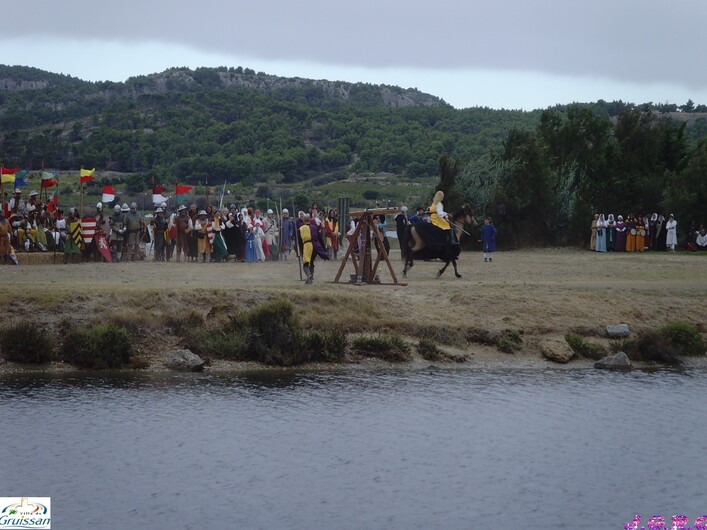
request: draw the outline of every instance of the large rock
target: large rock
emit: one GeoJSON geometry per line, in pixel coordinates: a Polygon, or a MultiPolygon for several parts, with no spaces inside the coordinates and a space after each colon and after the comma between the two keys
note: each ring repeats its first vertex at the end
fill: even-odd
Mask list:
{"type": "Polygon", "coordinates": [[[569,362],[574,357],[574,353],[567,343],[566,341],[558,340],[545,340],[540,345],[541,351],[544,357],[551,361],[564,364],[569,362]]]}
{"type": "Polygon", "coordinates": [[[168,368],[181,371],[201,371],[204,367],[205,361],[188,349],[182,349],[170,353],[164,364],[168,368]]]}
{"type": "Polygon", "coordinates": [[[619,324],[615,325],[608,325],[606,328],[606,333],[609,338],[622,338],[629,337],[630,333],[630,329],[628,324],[619,324]]]}
{"type": "Polygon", "coordinates": [[[619,352],[617,353],[606,357],[595,363],[594,367],[598,369],[619,370],[632,370],[632,362],[624,352],[619,352]]]}

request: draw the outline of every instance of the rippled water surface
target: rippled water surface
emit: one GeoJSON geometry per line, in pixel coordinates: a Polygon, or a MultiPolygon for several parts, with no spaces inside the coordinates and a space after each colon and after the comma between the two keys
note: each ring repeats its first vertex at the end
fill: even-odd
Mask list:
{"type": "Polygon", "coordinates": [[[590,370],[424,370],[338,372],[334,373],[284,372],[248,375],[131,375],[104,377],[86,374],[48,378],[10,376],[0,377],[0,418],[2,422],[0,496],[51,496],[55,529],[352,528],[392,528],[619,529],[635,514],[686,514],[693,520],[707,510],[707,373],[703,370],[608,373],[590,370]]]}

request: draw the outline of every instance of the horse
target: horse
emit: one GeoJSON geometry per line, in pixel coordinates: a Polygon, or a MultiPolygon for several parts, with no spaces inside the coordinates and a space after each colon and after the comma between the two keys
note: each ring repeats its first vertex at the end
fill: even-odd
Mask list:
{"type": "Polygon", "coordinates": [[[414,266],[414,259],[421,259],[427,261],[435,259],[439,259],[445,262],[444,266],[438,271],[436,277],[439,278],[444,272],[451,262],[453,266],[455,275],[458,279],[462,277],[458,272],[457,267],[457,262],[460,252],[460,241],[464,226],[477,226],[477,222],[474,217],[472,209],[466,204],[452,216],[452,230],[451,239],[437,245],[428,246],[423,239],[423,248],[413,252],[414,239],[412,233],[415,229],[415,225],[410,225],[407,227],[405,240],[402,246],[404,250],[405,265],[402,275],[406,278],[407,271],[414,266]]]}

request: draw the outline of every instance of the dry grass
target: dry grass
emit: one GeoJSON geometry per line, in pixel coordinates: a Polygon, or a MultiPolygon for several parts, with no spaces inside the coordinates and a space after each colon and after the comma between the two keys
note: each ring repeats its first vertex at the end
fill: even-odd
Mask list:
{"type": "MultiPolygon", "coordinates": [[[[137,344],[149,350],[172,347],[167,338],[155,344],[156,337],[169,334],[169,327],[203,326],[199,316],[211,313],[207,320],[254,307],[265,301],[286,298],[294,302],[300,323],[307,329],[338,327],[348,332],[390,332],[417,338],[433,338],[439,343],[462,348],[470,343],[468,330],[483,330],[496,337],[508,330],[524,334],[519,353],[534,353],[535,340],[548,336],[564,337],[569,331],[601,329],[608,324],[628,323],[634,331],[657,329],[667,320],[690,322],[705,330],[707,310],[707,257],[686,253],[602,254],[568,249],[497,252],[493,263],[484,263],[480,253],[463,252],[458,267],[464,277],[456,280],[450,270],[440,279],[434,279],[440,263],[418,262],[408,275],[406,287],[332,284],[340,262],[317,262],[315,281],[311,286],[301,283],[296,260],[265,264],[156,263],[41,265],[2,267],[5,299],[21,301],[8,316],[9,321],[31,319],[50,328],[67,316],[79,322],[116,321],[138,331],[137,344]],[[145,326],[154,332],[142,333],[145,326]]],[[[396,251],[391,258],[399,281],[402,264],[396,251]]],[[[392,281],[386,266],[378,269],[382,282],[392,281]]],[[[349,263],[342,279],[354,270],[349,263]]]]}

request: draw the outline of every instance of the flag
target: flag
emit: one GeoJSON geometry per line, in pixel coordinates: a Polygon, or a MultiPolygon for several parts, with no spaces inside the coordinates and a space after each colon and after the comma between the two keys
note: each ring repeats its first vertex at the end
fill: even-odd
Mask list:
{"type": "Polygon", "coordinates": [[[9,173],[5,172],[5,168],[2,169],[2,174],[0,178],[1,183],[4,184],[9,183],[14,184],[15,182],[15,173],[9,173]]]}
{"type": "Polygon", "coordinates": [[[14,175],[21,170],[20,169],[20,168],[15,167],[15,168],[0,167],[0,174],[5,175],[14,175]]]}
{"type": "Polygon", "coordinates": [[[48,188],[54,186],[58,184],[58,182],[54,180],[55,173],[49,172],[45,172],[43,171],[41,175],[41,188],[48,188]]]}
{"type": "Polygon", "coordinates": [[[105,203],[109,203],[114,201],[115,199],[115,191],[113,187],[111,186],[104,186],[103,189],[102,202],[105,203]]]}
{"type": "Polygon", "coordinates": [[[160,204],[160,203],[164,202],[166,203],[169,199],[169,197],[165,197],[160,193],[157,194],[153,193],[152,198],[153,196],[152,200],[153,204],[160,204]]]}
{"type": "Polygon", "coordinates": [[[94,177],[95,168],[90,170],[81,169],[80,172],[80,183],[83,184],[87,183],[96,179],[94,177]]]}
{"type": "Polygon", "coordinates": [[[53,195],[48,200],[47,204],[47,208],[50,213],[54,212],[57,206],[58,206],[59,196],[58,191],[54,191],[53,195]]]}
{"type": "Polygon", "coordinates": [[[194,188],[192,186],[182,185],[177,185],[176,188],[177,202],[188,202],[188,197],[184,196],[194,188]]]}
{"type": "Polygon", "coordinates": [[[15,172],[15,186],[26,186],[28,185],[24,178],[29,172],[29,170],[20,170],[15,172]]]}
{"type": "Polygon", "coordinates": [[[42,172],[41,181],[41,188],[46,188],[53,187],[59,183],[53,179],[56,174],[48,172],[42,172]]]}
{"type": "Polygon", "coordinates": [[[165,190],[166,189],[162,186],[153,186],[152,191],[153,189],[153,194],[162,194],[165,190]]]}

